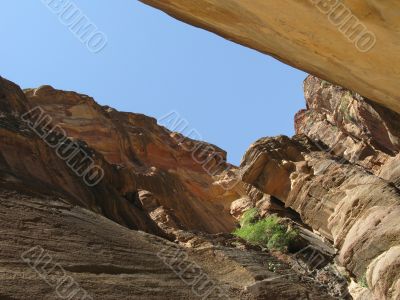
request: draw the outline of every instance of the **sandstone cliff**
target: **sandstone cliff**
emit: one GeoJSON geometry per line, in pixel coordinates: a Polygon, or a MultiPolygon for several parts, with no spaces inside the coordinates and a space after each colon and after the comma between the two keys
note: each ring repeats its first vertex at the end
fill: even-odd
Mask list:
{"type": "Polygon", "coordinates": [[[218,298],[222,288],[224,296],[234,299],[266,299],[280,297],[284,299],[330,299],[334,296],[347,297],[347,285],[341,284],[333,263],[346,269],[352,295],[358,299],[399,299],[400,226],[396,223],[400,216],[399,115],[355,93],[310,75],[304,82],[306,108],[295,115],[296,135],[291,138],[283,136],[261,139],[253,144],[245,155],[240,168],[232,167],[210,175],[186,148],[193,145],[207,161],[215,159],[207,149],[211,148],[225,158],[227,154],[218,147],[182,137],[157,124],[155,119],[137,114],[119,112],[109,107],[101,107],[90,97],[76,93],[57,90],[49,86],[24,90],[2,78],[0,82],[0,171],[1,227],[6,242],[2,246],[5,282],[0,291],[3,299],[24,299],[28,297],[21,285],[30,285],[37,297],[51,296],[55,289],[36,277],[34,271],[21,261],[21,254],[33,247],[43,247],[86,291],[112,299],[132,293],[140,298],[145,295],[158,299],[167,292],[171,299],[192,299],[196,297],[190,285],[185,285],[176,273],[165,266],[157,255],[167,246],[185,252],[187,264],[195,263],[213,282],[211,298],[218,298]],[[263,216],[278,214],[301,232],[303,246],[311,245],[327,258],[327,267],[317,271],[317,277],[294,268],[296,257],[252,247],[226,233],[233,231],[235,222],[246,210],[256,206],[263,216]],[[104,177],[94,185],[80,175],[80,168],[88,164],[62,159],[72,148],[75,144],[79,159],[86,156],[104,172],[104,177]],[[61,133],[69,137],[56,150],[53,145],[61,133]],[[223,182],[238,179],[242,180],[228,190],[223,182]],[[368,289],[354,283],[365,279],[368,289]],[[45,126],[31,127],[35,121],[45,126]],[[179,245],[170,243],[166,239],[174,240],[179,245]]]}
{"type": "MultiPolygon", "coordinates": [[[[173,137],[173,133],[158,125],[155,119],[139,114],[117,112],[113,108],[99,106],[92,98],[72,92],[59,91],[47,86],[22,92],[17,86],[1,78],[2,96],[2,134],[1,154],[2,170],[8,172],[14,176],[35,180],[46,186],[62,191],[77,203],[129,227],[154,232],[150,225],[139,211],[148,208],[154,210],[160,207],[174,211],[173,216],[183,228],[200,230],[213,233],[233,230],[233,219],[229,213],[230,198],[238,197],[235,192],[229,193],[217,183],[213,185],[217,180],[210,175],[191,157],[192,153],[184,150],[184,145],[178,143],[173,137]],[[105,171],[105,178],[93,188],[89,188],[70,171],[67,165],[56,156],[56,152],[43,142],[38,135],[31,132],[21,116],[31,108],[35,112],[36,106],[43,110],[42,115],[51,118],[51,126],[56,126],[70,138],[79,142],[86,152],[93,152],[92,157],[105,171]],[[140,197],[140,190],[152,193],[154,202],[152,206],[140,197]]],[[[192,142],[204,147],[204,143],[192,142]]],[[[198,151],[202,156],[207,154],[198,151]]]]}
{"type": "Polygon", "coordinates": [[[154,6],[183,21],[216,33],[228,39],[271,55],[286,63],[357,92],[400,113],[400,100],[398,89],[400,63],[397,56],[400,51],[400,24],[398,20],[399,3],[395,0],[347,0],[343,1],[329,0],[234,0],[230,1],[212,0],[140,0],[145,3],[154,6]]]}
{"type": "Polygon", "coordinates": [[[298,212],[304,222],[332,242],[339,251],[336,259],[339,264],[345,266],[359,281],[364,275],[373,294],[367,299],[398,299],[400,279],[400,228],[397,221],[400,217],[399,168],[399,115],[364,98],[359,95],[311,76],[305,80],[305,93],[307,108],[296,115],[296,136],[289,138],[284,136],[260,139],[250,147],[241,164],[243,180],[264,192],[277,198],[286,206],[298,212]]]}
{"type": "Polygon", "coordinates": [[[14,83],[0,78],[0,229],[2,233],[1,256],[2,261],[0,299],[52,299],[56,296],[75,299],[194,299],[198,298],[221,299],[265,299],[282,297],[286,299],[333,299],[333,293],[313,278],[293,268],[295,261],[289,256],[253,247],[230,235],[236,221],[229,211],[231,202],[238,199],[253,200],[264,193],[250,185],[240,182],[229,190],[223,185],[227,181],[235,179],[236,167],[209,175],[184,148],[198,145],[200,155],[211,161],[209,146],[226,158],[226,153],[218,147],[188,139],[177,139],[177,135],[158,125],[155,119],[138,114],[118,112],[109,107],[101,107],[90,97],[72,92],[60,91],[48,86],[23,91],[14,83]],[[82,170],[93,165],[99,168],[88,176],[82,170]]]}

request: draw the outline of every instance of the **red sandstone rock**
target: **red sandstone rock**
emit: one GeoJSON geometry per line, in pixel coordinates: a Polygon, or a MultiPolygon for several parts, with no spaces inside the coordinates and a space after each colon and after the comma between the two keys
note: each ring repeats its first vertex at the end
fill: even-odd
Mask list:
{"type": "MultiPolygon", "coordinates": [[[[79,260],[69,253],[93,245],[84,234],[77,236],[75,247],[56,239],[57,235],[71,236],[72,232],[94,232],[101,236],[100,249],[133,265],[143,260],[147,269],[156,264],[163,274],[150,270],[138,274],[140,288],[146,291],[150,285],[158,284],[173,297],[192,299],[192,295],[176,278],[168,280],[167,286],[160,283],[173,275],[157,265],[154,255],[167,241],[148,235],[140,237],[133,233],[131,238],[139,243],[133,252],[139,259],[132,261],[127,247],[118,245],[127,241],[123,238],[110,248],[106,246],[112,236],[122,234],[124,227],[178,240],[181,245],[192,249],[190,259],[198,263],[217,280],[227,283],[231,299],[251,299],[273,294],[289,300],[311,290],[311,299],[329,299],[325,292],[315,289],[315,281],[304,284],[302,280],[289,283],[286,279],[274,282],[273,288],[260,278],[271,278],[262,265],[263,255],[249,246],[240,246],[228,236],[203,237],[200,231],[212,233],[232,231],[235,222],[247,208],[256,207],[265,216],[272,213],[294,220],[305,240],[319,247],[321,252],[333,254],[326,241],[330,241],[338,250],[337,261],[359,280],[365,275],[373,297],[366,289],[353,288],[356,294],[381,299],[397,299],[399,291],[400,228],[397,221],[400,217],[398,115],[357,95],[310,76],[305,82],[307,108],[296,115],[297,136],[291,137],[262,138],[252,145],[246,154],[240,169],[223,162],[230,170],[210,175],[193,158],[187,147],[200,147],[199,159],[214,159],[211,148],[225,160],[227,153],[215,146],[187,139],[158,125],[155,119],[138,114],[118,112],[108,107],[101,107],[90,97],[72,92],[59,91],[47,86],[22,92],[14,83],[0,79],[0,184],[1,212],[12,211],[18,223],[10,229],[15,237],[8,241],[3,248],[8,254],[2,258],[14,269],[15,254],[24,244],[31,244],[46,232],[45,246],[52,249],[57,243],[62,249],[53,253],[85,287],[110,299],[116,295],[127,295],[122,282],[113,275],[134,271],[97,254],[89,261],[86,257],[79,260]],[[104,170],[104,177],[96,186],[88,187],[20,117],[38,104],[70,138],[104,170]],[[120,293],[106,292],[90,278],[98,273],[107,273],[102,278],[119,287],[120,293]],[[303,222],[325,237],[325,242],[302,226],[303,222]],[[153,252],[151,258],[138,251],[141,246],[153,252]],[[239,174],[243,180],[227,191],[226,185],[237,182],[239,174]],[[67,230],[66,224],[73,224],[72,219],[77,223],[67,230]],[[108,234],[98,234],[105,228],[108,234]]],[[[24,300],[23,291],[16,291],[11,280],[0,288],[0,297],[14,295],[24,300]]],[[[41,288],[32,290],[40,297],[52,293],[41,288]]],[[[28,285],[41,286],[37,281],[29,281],[28,285]]],[[[18,272],[26,272],[26,267],[19,267],[18,272]]],[[[154,292],[155,299],[161,295],[154,292]]]]}
{"type": "Polygon", "coordinates": [[[285,137],[267,138],[261,139],[251,146],[245,156],[241,167],[244,181],[277,198],[287,206],[298,212],[304,222],[333,242],[339,251],[338,262],[349,270],[359,280],[365,275],[369,286],[376,299],[396,299],[399,292],[398,285],[400,267],[398,263],[400,256],[398,249],[400,242],[400,228],[397,221],[400,217],[400,194],[397,187],[399,182],[398,161],[399,146],[398,141],[400,127],[398,115],[357,95],[310,76],[305,82],[305,89],[307,108],[296,115],[296,129],[297,135],[292,138],[285,137]],[[383,257],[390,257],[390,263],[384,261],[383,257]]]}

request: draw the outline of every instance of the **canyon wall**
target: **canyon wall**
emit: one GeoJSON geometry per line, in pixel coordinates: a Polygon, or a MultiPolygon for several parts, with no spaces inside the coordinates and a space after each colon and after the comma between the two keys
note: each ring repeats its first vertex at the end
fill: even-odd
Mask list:
{"type": "MultiPolygon", "coordinates": [[[[348,269],[359,282],[365,276],[373,294],[369,296],[378,299],[398,299],[400,287],[399,268],[400,254],[399,249],[400,229],[395,220],[399,218],[400,144],[400,100],[398,89],[400,78],[398,58],[400,37],[398,17],[400,5],[397,1],[353,0],[312,0],[308,1],[238,0],[229,1],[207,0],[194,1],[180,0],[140,0],[145,3],[157,8],[182,21],[215,33],[227,39],[270,55],[288,64],[323,78],[309,77],[305,82],[306,110],[300,111],[295,117],[296,137],[264,138],[253,144],[245,156],[241,166],[242,178],[252,189],[265,194],[262,198],[272,196],[300,214],[302,220],[334,244],[340,250],[336,261],[348,269]]],[[[237,218],[247,209],[256,205],[254,195],[250,194],[232,203],[232,213],[237,218]]]]}
{"type": "Polygon", "coordinates": [[[400,62],[398,58],[400,51],[400,24],[398,20],[399,3],[395,0],[347,0],[343,1],[331,0],[234,0],[230,1],[210,0],[140,0],[145,3],[160,9],[178,19],[201,28],[211,31],[228,39],[270,55],[288,64],[357,92],[391,109],[400,113],[400,98],[397,85],[400,81],[400,62]]]}
{"type": "MultiPolygon", "coordinates": [[[[285,295],[286,299],[296,299],[307,293],[312,294],[311,299],[330,299],[338,291],[328,290],[307,274],[300,274],[292,268],[293,258],[249,246],[230,235],[244,211],[257,206],[264,216],[277,213],[299,229],[306,244],[311,244],[349,272],[348,278],[360,283],[364,277],[369,289],[356,286],[351,292],[356,299],[395,299],[399,298],[400,228],[397,221],[400,217],[400,115],[355,93],[310,75],[304,82],[306,108],[295,115],[296,135],[291,138],[284,136],[262,138],[254,143],[246,153],[239,168],[227,164],[225,151],[216,146],[186,138],[159,125],[155,119],[139,114],[119,112],[107,106],[100,106],[89,96],[55,89],[47,86],[22,91],[16,84],[0,78],[0,197],[3,229],[13,231],[3,248],[10,268],[20,268],[17,275],[26,271],[13,256],[36,243],[53,250],[56,244],[66,250],[52,252],[85,286],[96,294],[101,293],[101,286],[91,284],[94,274],[106,273],[104,280],[114,280],[124,293],[128,292],[114,276],[144,276],[141,288],[155,293],[150,286],[170,276],[174,277],[165,291],[174,286],[173,296],[192,299],[191,292],[177,281],[173,274],[152,270],[150,265],[157,265],[155,253],[144,257],[138,249],[142,247],[160,251],[169,244],[163,238],[174,241],[211,275],[224,287],[232,299],[261,299],[274,291],[276,297],[285,295]],[[88,157],[105,175],[95,184],[80,174],[88,157]],[[92,260],[76,258],[68,252],[84,247],[98,251],[92,260]],[[132,248],[129,241],[120,240],[109,247],[112,235],[128,235],[139,244],[132,248]],[[131,264],[128,269],[113,260],[101,258],[104,251],[131,264]],[[146,261],[144,269],[136,270],[138,262],[125,257],[127,253],[137,255],[146,261]],[[200,161],[223,167],[211,175],[200,161]],[[96,243],[89,239],[87,232],[93,232],[103,241],[96,243]],[[71,230],[77,233],[73,235],[75,246],[65,243],[71,230]],[[220,264],[221,272],[216,272],[209,263],[210,256],[215,258],[211,264],[220,264]],[[7,226],[10,217],[15,219],[15,226],[7,226]],[[296,276],[296,281],[288,281],[286,276],[296,276]],[[138,229],[152,235],[137,234],[138,229]],[[233,267],[235,278],[228,276],[233,267]],[[108,233],[99,233],[104,225],[108,233]],[[59,136],[69,137],[60,143],[59,136]],[[204,248],[213,249],[205,255],[204,248]],[[228,188],[227,182],[237,183],[228,188]]],[[[14,293],[11,279],[0,295],[14,293]]]]}
{"type": "Polygon", "coordinates": [[[347,294],[349,280],[353,299],[400,299],[400,100],[398,96],[400,35],[398,18],[399,4],[393,0],[301,0],[231,0],[141,0],[185,22],[211,31],[233,41],[252,48],[320,77],[310,76],[304,82],[306,108],[295,115],[295,136],[266,137],[255,142],[246,153],[239,168],[226,163],[226,152],[214,145],[190,139],[159,125],[155,118],[134,113],[120,112],[110,107],[98,105],[90,96],[46,86],[24,90],[0,76],[0,216],[2,275],[0,299],[53,299],[64,278],[73,279],[79,294],[68,296],[86,299],[125,299],[130,297],[156,299],[317,299],[352,298],[347,294]],[[329,266],[344,273],[337,274],[330,269],[298,271],[295,267],[296,255],[252,245],[230,234],[245,211],[257,206],[262,218],[274,213],[299,230],[302,242],[323,254],[329,266]],[[31,264],[38,251],[44,258],[31,264]],[[56,275],[52,266],[62,267],[56,275]]]}
{"type": "Polygon", "coordinates": [[[240,181],[229,190],[225,183],[235,179],[239,168],[228,165],[223,159],[221,171],[210,174],[197,159],[213,164],[218,157],[226,158],[226,153],[216,146],[182,137],[157,124],[155,119],[139,114],[119,112],[109,107],[98,105],[91,97],[73,92],[60,91],[48,86],[23,91],[15,84],[0,77],[0,230],[3,234],[0,249],[2,261],[0,299],[52,299],[57,296],[74,299],[126,299],[130,298],[167,299],[262,299],[266,297],[292,299],[306,298],[321,300],[334,299],[330,292],[305,274],[292,270],[290,257],[280,253],[276,254],[248,244],[230,234],[236,222],[230,211],[230,204],[237,199],[251,201],[263,192],[240,181]],[[103,177],[82,176],[84,170],[93,163],[103,171],[103,177]],[[197,149],[195,159],[187,148],[197,149]]]}
{"type": "Polygon", "coordinates": [[[397,220],[400,218],[399,159],[400,146],[399,115],[354,93],[310,75],[304,82],[307,109],[300,111],[295,118],[296,135],[291,138],[284,136],[260,139],[252,145],[244,157],[241,167],[243,180],[264,192],[277,198],[286,206],[298,212],[304,222],[333,243],[338,250],[337,262],[348,269],[356,279],[361,280],[364,276],[373,294],[367,299],[398,299],[400,295],[400,227],[397,220]]]}
{"type": "MultiPolygon", "coordinates": [[[[72,92],[58,91],[49,86],[25,90],[25,95],[18,86],[1,78],[2,105],[1,128],[2,141],[0,148],[2,170],[17,178],[25,178],[28,182],[35,180],[42,185],[62,192],[74,202],[104,215],[129,228],[145,230],[154,233],[156,230],[148,215],[153,212],[153,218],[170,219],[175,220],[176,226],[183,229],[194,229],[212,233],[231,231],[234,227],[234,221],[229,212],[230,202],[240,196],[234,191],[228,191],[217,182],[224,176],[216,173],[210,176],[206,169],[192,158],[193,152],[185,150],[188,144],[195,144],[197,158],[209,159],[206,149],[211,148],[222,155],[218,156],[226,160],[226,153],[218,147],[188,139],[183,140],[174,138],[176,134],[157,124],[156,119],[138,114],[118,112],[112,108],[99,106],[91,97],[72,92]],[[83,153],[90,153],[95,162],[104,170],[105,177],[95,187],[89,187],[71,171],[67,164],[57,157],[57,152],[46,144],[43,138],[29,130],[23,114],[31,110],[34,118],[36,112],[40,112],[44,123],[49,117],[49,131],[55,128],[74,141],[82,149],[83,153]]],[[[223,160],[222,167],[228,164],[223,160]]]]}

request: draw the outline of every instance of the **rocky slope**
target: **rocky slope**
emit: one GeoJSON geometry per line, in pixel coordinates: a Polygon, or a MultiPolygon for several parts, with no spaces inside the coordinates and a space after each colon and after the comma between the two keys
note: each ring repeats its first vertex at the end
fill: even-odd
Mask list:
{"type": "Polygon", "coordinates": [[[397,221],[400,217],[399,165],[399,115],[356,94],[311,76],[305,80],[305,95],[308,109],[299,112],[295,118],[297,135],[292,138],[283,136],[272,138],[263,138],[253,144],[245,155],[241,167],[243,180],[264,192],[277,198],[283,203],[300,214],[301,220],[332,242],[339,251],[336,261],[347,269],[359,282],[364,276],[372,293],[366,298],[371,299],[400,299],[400,228],[397,221]]]}
{"type": "MultiPolygon", "coordinates": [[[[287,299],[334,299],[312,281],[293,272],[275,257],[268,253],[223,243],[213,238],[209,240],[187,233],[184,240],[190,247],[177,245],[156,236],[128,229],[100,215],[79,206],[74,205],[54,194],[44,195],[42,190],[36,191],[16,184],[8,185],[2,181],[0,191],[1,267],[0,299],[175,299],[276,299],[280,297],[287,299]],[[268,263],[280,263],[280,269],[273,272],[268,269],[268,263]],[[273,280],[261,283],[262,278],[273,280]]],[[[220,241],[228,240],[220,237],[220,241]]]]}
{"type": "Polygon", "coordinates": [[[347,0],[343,1],[329,0],[286,0],[282,1],[270,0],[233,0],[229,1],[211,0],[190,1],[186,0],[140,0],[145,3],[154,6],[183,21],[216,33],[228,39],[271,55],[286,63],[357,92],[400,113],[400,100],[398,89],[400,63],[397,58],[400,50],[400,35],[398,17],[400,6],[397,0],[347,0]]]}
{"type": "Polygon", "coordinates": [[[225,163],[226,153],[215,146],[182,137],[157,124],[156,120],[139,114],[117,112],[109,107],[101,107],[90,97],[72,92],[60,91],[48,86],[22,91],[16,84],[0,78],[0,188],[1,274],[0,299],[53,299],[57,297],[75,299],[275,299],[280,296],[289,299],[332,299],[332,292],[304,273],[293,268],[295,261],[291,257],[247,245],[229,234],[215,234],[234,230],[235,218],[230,213],[230,204],[237,199],[253,201],[255,196],[264,194],[250,185],[240,182],[228,189],[226,184],[236,179],[237,168],[225,163]],[[211,175],[203,166],[220,166],[211,175]]]}

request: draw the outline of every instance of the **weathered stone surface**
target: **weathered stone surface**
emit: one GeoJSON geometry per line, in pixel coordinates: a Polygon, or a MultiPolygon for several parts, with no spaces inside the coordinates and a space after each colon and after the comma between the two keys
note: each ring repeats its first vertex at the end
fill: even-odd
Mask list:
{"type": "MultiPolygon", "coordinates": [[[[340,251],[338,261],[359,278],[363,277],[365,273],[371,276],[375,260],[384,253],[399,245],[400,239],[400,228],[396,222],[400,217],[400,200],[399,191],[391,184],[355,165],[348,165],[338,162],[325,153],[317,150],[303,153],[304,159],[312,171],[304,173],[294,168],[286,177],[290,184],[278,184],[271,187],[269,178],[275,176],[277,168],[269,166],[280,166],[288,161],[295,164],[295,161],[289,161],[289,156],[285,159],[273,157],[277,148],[268,149],[270,140],[261,140],[249,150],[244,163],[248,173],[255,177],[244,177],[245,181],[253,184],[265,192],[273,195],[300,214],[303,221],[332,241],[340,251]],[[253,159],[261,155],[260,148],[265,161],[260,164],[260,160],[253,159]],[[253,170],[263,170],[257,176],[249,171],[253,170]]],[[[380,285],[371,284],[376,296],[384,296],[388,299],[392,299],[392,294],[398,279],[398,265],[387,265],[379,267],[379,277],[384,283],[380,285]]],[[[285,153],[285,147],[289,145],[282,142],[282,153],[285,153]]],[[[302,145],[298,149],[308,149],[302,145]]]]}
{"type": "MultiPolygon", "coordinates": [[[[47,145],[37,134],[33,132],[21,118],[23,111],[21,107],[27,108],[29,104],[23,94],[17,86],[1,79],[1,85],[7,87],[10,96],[7,103],[8,107],[0,114],[0,174],[2,178],[11,182],[23,182],[28,190],[32,187],[41,188],[45,194],[47,190],[54,190],[71,204],[81,206],[101,214],[122,225],[132,229],[138,229],[157,234],[161,234],[161,230],[141,208],[130,201],[127,193],[121,193],[117,184],[119,180],[123,182],[124,176],[105,160],[101,154],[88,147],[85,143],[79,142],[79,149],[84,153],[88,153],[95,163],[103,168],[105,176],[99,184],[93,187],[86,185],[81,177],[77,176],[57,154],[56,150],[47,145]]],[[[130,191],[135,192],[136,187],[132,183],[130,191]]],[[[80,152],[77,157],[81,156],[80,152]]]]}
{"type": "Polygon", "coordinates": [[[250,147],[239,169],[226,163],[226,153],[216,146],[187,139],[158,125],[156,120],[142,115],[118,112],[108,107],[101,107],[89,96],[56,90],[49,86],[21,91],[18,86],[4,79],[0,80],[0,228],[4,235],[4,243],[0,246],[5,282],[0,288],[0,299],[27,299],[33,296],[51,300],[55,292],[20,259],[20,254],[36,244],[47,250],[83,288],[95,296],[110,299],[131,297],[159,299],[194,299],[193,290],[156,256],[165,246],[175,245],[162,238],[176,241],[187,254],[187,262],[194,262],[225,291],[229,299],[329,299],[340,285],[331,269],[319,269],[311,275],[295,269],[292,256],[262,250],[248,245],[226,233],[233,230],[235,222],[248,208],[257,207],[262,215],[277,214],[300,231],[301,242],[314,248],[330,260],[336,253],[332,245],[337,248],[336,263],[345,268],[358,283],[364,276],[370,290],[354,284],[349,287],[355,299],[398,299],[400,291],[400,228],[397,221],[400,217],[400,142],[399,115],[354,93],[311,76],[304,82],[307,108],[296,115],[296,137],[262,138],[250,147]],[[57,124],[76,145],[80,155],[86,154],[104,170],[104,177],[96,186],[88,186],[24,120],[24,113],[38,104],[51,119],[51,124],[38,134],[48,134],[48,129],[57,124]],[[199,149],[196,158],[216,165],[222,163],[212,154],[217,152],[222,161],[223,171],[210,174],[192,157],[192,148],[199,149]],[[237,182],[239,174],[243,180],[230,189],[225,186],[237,182]],[[19,286],[26,286],[29,294],[19,286]]]}
{"type": "MultiPolygon", "coordinates": [[[[73,92],[67,92],[56,90],[49,86],[25,90],[26,97],[17,86],[9,84],[5,92],[4,105],[10,106],[3,111],[9,113],[2,118],[16,116],[14,122],[16,126],[22,123],[20,115],[29,108],[40,107],[51,118],[52,126],[56,125],[66,132],[67,136],[83,144],[98,157],[98,164],[105,169],[105,189],[111,189],[111,192],[92,192],[102,188],[89,189],[73,175],[64,162],[58,159],[53,150],[46,145],[34,134],[25,137],[16,129],[11,131],[7,127],[12,122],[4,121],[3,136],[8,138],[0,145],[4,165],[11,171],[38,179],[64,190],[86,206],[90,206],[93,210],[98,211],[100,205],[103,214],[118,220],[120,224],[131,223],[130,227],[135,228],[137,220],[133,221],[126,210],[126,205],[132,206],[131,210],[142,210],[137,193],[138,189],[150,191],[159,200],[158,204],[168,210],[173,210],[176,218],[185,229],[195,229],[213,233],[231,231],[234,227],[234,220],[229,212],[230,201],[241,196],[235,191],[228,192],[218,183],[225,175],[216,173],[210,175],[205,168],[192,157],[193,151],[187,151],[188,144],[198,151],[198,159],[202,154],[211,163],[209,154],[201,149],[214,149],[224,160],[227,154],[216,146],[187,139],[177,141],[176,134],[158,125],[155,119],[139,114],[117,112],[113,108],[99,106],[92,98],[73,92]],[[20,149],[20,153],[15,152],[16,147],[20,149]],[[55,173],[56,165],[60,170],[55,173]],[[42,164],[45,160],[49,165],[42,164]]],[[[222,161],[222,166],[227,166],[226,161],[222,161]]],[[[4,79],[2,86],[7,86],[4,79]]],[[[26,133],[30,129],[24,128],[26,133]]]]}
{"type": "Polygon", "coordinates": [[[392,157],[386,160],[386,161],[382,166],[377,174],[379,176],[384,179],[389,181],[396,185],[396,187],[400,188],[400,154],[396,155],[398,156],[392,157]]]}
{"type": "Polygon", "coordinates": [[[292,138],[285,137],[267,138],[261,139],[251,146],[245,156],[241,167],[244,181],[266,193],[278,198],[287,206],[297,211],[303,221],[328,239],[332,241],[339,251],[337,261],[344,266],[359,280],[365,276],[371,291],[376,299],[398,299],[399,261],[400,229],[397,221],[400,217],[400,194],[398,188],[398,170],[399,136],[398,115],[386,109],[371,103],[357,95],[310,76],[305,82],[307,109],[296,114],[296,130],[298,134],[292,138]]]}
{"type": "MultiPolygon", "coordinates": [[[[2,235],[1,252],[2,265],[0,271],[2,282],[0,286],[0,299],[57,299],[57,293],[62,291],[56,283],[68,275],[80,289],[79,296],[86,292],[94,299],[199,299],[209,294],[208,299],[300,299],[306,297],[310,299],[333,299],[325,290],[302,274],[290,269],[287,263],[269,253],[249,249],[236,240],[229,236],[201,236],[197,234],[183,232],[186,247],[180,246],[158,237],[121,226],[98,214],[78,206],[72,205],[48,188],[45,196],[42,189],[30,188],[23,183],[7,178],[0,178],[0,230],[2,235]],[[35,247],[42,249],[47,257],[33,269],[26,259],[32,259],[33,265],[39,257],[28,253],[37,253],[29,250],[35,247]],[[191,266],[196,268],[194,274],[184,271],[186,283],[176,274],[191,266]],[[50,268],[56,264],[66,272],[53,273],[50,268]],[[272,263],[280,267],[276,270],[272,271],[267,268],[272,263]],[[198,284],[192,284],[198,276],[202,278],[198,284]],[[52,282],[57,282],[49,285],[45,280],[52,282]],[[200,286],[207,283],[204,289],[200,286]],[[163,261],[171,261],[169,265],[163,261]],[[52,277],[47,276],[48,271],[52,277]]],[[[76,285],[63,291],[67,294],[72,293],[76,285]]]]}
{"type": "Polygon", "coordinates": [[[306,135],[317,142],[321,142],[320,147],[328,149],[333,154],[343,157],[351,162],[357,162],[378,173],[382,164],[400,152],[400,115],[395,113],[356,94],[310,75],[304,82],[305,94],[307,109],[299,112],[295,117],[296,133],[306,135]]]}
{"type": "Polygon", "coordinates": [[[292,219],[296,219],[296,216],[295,216],[286,208],[275,198],[269,195],[265,195],[261,200],[256,203],[255,207],[259,210],[261,218],[272,214],[276,214],[281,217],[289,217],[292,219]]]}
{"type": "Polygon", "coordinates": [[[232,216],[239,220],[245,211],[253,207],[253,205],[252,200],[248,197],[243,197],[232,202],[231,206],[231,210],[230,212],[232,216]]]}
{"type": "MultiPolygon", "coordinates": [[[[188,284],[189,279],[195,282],[199,275],[204,281],[213,280],[206,286],[213,288],[207,299],[231,299],[258,299],[266,297],[292,299],[332,299],[327,290],[305,276],[293,270],[277,257],[257,249],[251,249],[230,235],[203,235],[199,232],[226,232],[232,230],[234,220],[228,209],[233,200],[247,195],[247,190],[256,190],[240,182],[234,190],[225,190],[222,184],[235,179],[235,169],[227,174],[209,174],[190,159],[190,155],[176,139],[176,135],[157,125],[155,120],[141,115],[121,113],[107,107],[100,107],[89,97],[75,93],[58,91],[48,86],[33,90],[25,90],[26,96],[16,85],[1,79],[0,149],[0,230],[3,234],[0,249],[2,283],[0,289],[0,299],[54,299],[59,288],[46,282],[50,279],[59,282],[65,274],[80,286],[79,294],[86,292],[94,299],[194,299],[211,291],[201,289],[201,284],[188,284]],[[25,122],[25,112],[38,105],[51,117],[51,123],[38,133],[46,135],[52,126],[57,125],[86,153],[104,170],[105,177],[95,186],[88,186],[56,153],[55,149],[45,143],[25,122]],[[166,246],[182,251],[175,267],[180,268],[192,266],[196,272],[184,281],[176,274],[182,269],[172,270],[158,253],[165,253],[166,246]],[[37,272],[20,257],[32,248],[43,250],[52,262],[51,267],[43,261],[35,265],[37,272]],[[61,278],[44,275],[56,264],[62,267],[61,278]],[[267,268],[269,262],[283,265],[274,273],[267,268]],[[162,237],[176,240],[181,246],[171,243],[162,237]]],[[[212,159],[211,145],[202,142],[200,155],[212,159]]],[[[197,141],[185,140],[186,145],[196,145],[197,141]]],[[[177,260],[167,252],[171,261],[177,260]]],[[[224,157],[223,150],[215,148],[224,157]]]]}
{"type": "MultiPolygon", "coordinates": [[[[5,189],[2,183],[0,191],[0,229],[2,237],[1,252],[2,265],[1,270],[2,283],[0,287],[0,299],[57,299],[56,288],[47,284],[43,278],[21,258],[22,254],[34,247],[41,247],[52,260],[51,264],[59,264],[74,281],[94,299],[125,299],[129,297],[159,299],[169,294],[168,299],[193,299],[194,295],[188,287],[157,257],[157,253],[169,245],[167,240],[128,229],[99,215],[68,203],[64,200],[54,196],[32,195],[26,195],[5,189]]],[[[64,273],[60,272],[59,277],[51,277],[55,281],[62,280],[64,273]]],[[[50,271],[51,265],[46,267],[40,274],[50,271]]],[[[43,268],[43,263],[36,268],[43,268]]],[[[73,291],[73,286],[67,294],[73,291]]]]}
{"type": "Polygon", "coordinates": [[[282,1],[270,0],[234,0],[230,1],[210,0],[140,0],[145,3],[160,9],[180,20],[211,31],[228,39],[271,55],[286,63],[357,92],[400,113],[400,99],[398,91],[398,84],[400,80],[398,53],[400,52],[400,35],[398,17],[400,5],[396,0],[379,1],[375,0],[351,0],[341,1],[351,12],[343,14],[344,6],[333,9],[340,1],[332,0],[315,1],[311,0],[286,0],[282,1]],[[350,27],[357,24],[355,18],[349,19],[352,15],[359,20],[371,34],[362,35],[360,27],[355,27],[355,31],[350,27]],[[376,36],[376,42],[373,47],[374,36],[376,36]],[[360,52],[357,47],[366,52],[360,52]]]}

